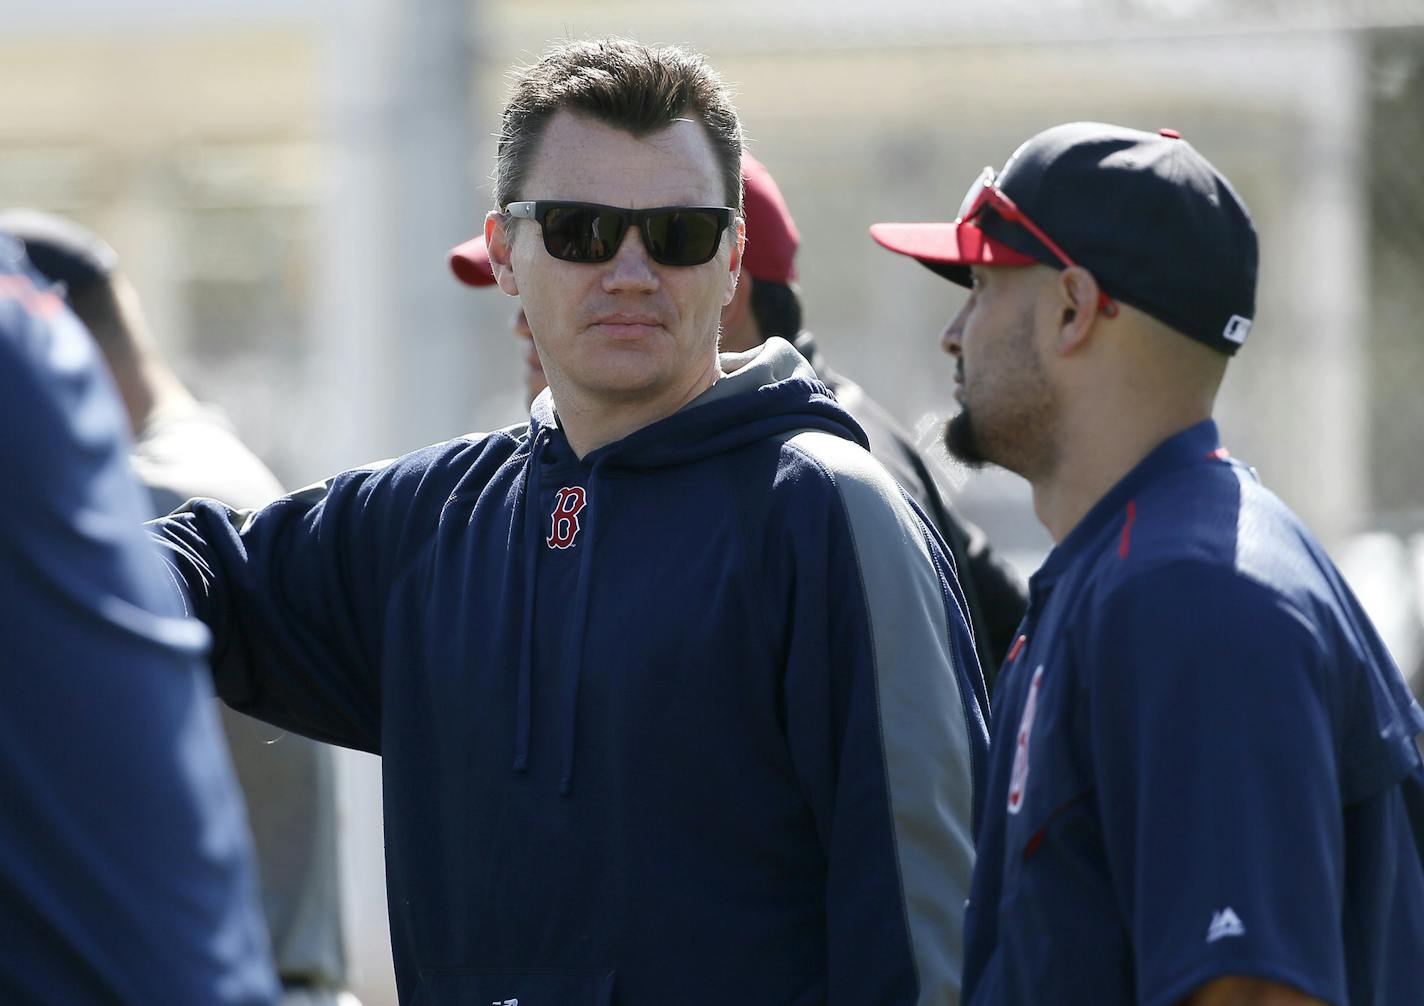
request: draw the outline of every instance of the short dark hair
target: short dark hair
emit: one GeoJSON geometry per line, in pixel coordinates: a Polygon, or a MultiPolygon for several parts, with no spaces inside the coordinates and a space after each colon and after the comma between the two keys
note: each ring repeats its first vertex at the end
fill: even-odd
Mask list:
{"type": "Polygon", "coordinates": [[[68,293],[66,299],[72,311],[86,327],[106,354],[131,351],[133,347],[132,327],[120,302],[114,283],[116,276],[112,274],[103,281],[85,286],[68,293]]]}
{"type": "MultiPolygon", "coordinates": [[[[794,340],[802,329],[802,306],[798,295],[793,287],[788,284],[753,279],[751,293],[751,310],[763,339],[779,336],[789,341],[794,340]]],[[[744,282],[750,277],[743,276],[744,282]]]]}
{"type": "Polygon", "coordinates": [[[727,204],[740,211],[742,204],[741,157],[743,132],[729,93],[721,79],[700,55],[675,46],[653,47],[619,37],[588,40],[562,40],[519,74],[503,114],[498,147],[494,195],[499,209],[524,195],[521,190],[544,130],[560,109],[577,112],[640,137],[667,127],[677,120],[695,115],[706,130],[719,160],[727,204]]]}

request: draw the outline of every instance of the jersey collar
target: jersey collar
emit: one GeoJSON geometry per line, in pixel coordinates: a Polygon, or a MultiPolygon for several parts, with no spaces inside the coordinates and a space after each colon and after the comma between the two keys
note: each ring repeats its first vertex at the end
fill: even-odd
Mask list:
{"type": "Polygon", "coordinates": [[[1207,419],[1170,436],[1151,451],[1090,508],[1088,512],[1061,542],[1051,551],[1041,567],[1031,578],[1030,585],[1035,591],[1045,588],[1070,568],[1080,555],[1097,549],[1103,533],[1111,527],[1118,527],[1125,518],[1129,501],[1140,495],[1147,486],[1177,470],[1206,460],[1225,458],[1215,421],[1207,419]]]}

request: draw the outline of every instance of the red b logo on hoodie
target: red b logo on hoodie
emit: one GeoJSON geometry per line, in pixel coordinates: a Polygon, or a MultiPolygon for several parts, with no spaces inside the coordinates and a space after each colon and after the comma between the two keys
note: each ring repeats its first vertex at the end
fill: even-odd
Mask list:
{"type": "Polygon", "coordinates": [[[551,533],[547,539],[547,545],[552,548],[565,549],[573,545],[580,528],[579,515],[586,503],[586,494],[584,488],[575,486],[562,488],[557,491],[553,512],[551,533]]]}

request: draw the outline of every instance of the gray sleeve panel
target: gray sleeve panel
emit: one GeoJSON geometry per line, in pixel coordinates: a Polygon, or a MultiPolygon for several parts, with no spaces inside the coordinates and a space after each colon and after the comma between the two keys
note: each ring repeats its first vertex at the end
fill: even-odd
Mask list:
{"type": "Polygon", "coordinates": [[[964,702],[950,645],[945,596],[920,523],[903,500],[899,487],[878,462],[856,444],[822,432],[796,434],[789,442],[831,472],[844,503],[861,572],[874,653],[882,747],[906,913],[919,980],[921,1006],[957,1005],[963,961],[963,923],[973,867],[971,750],[964,702]]]}

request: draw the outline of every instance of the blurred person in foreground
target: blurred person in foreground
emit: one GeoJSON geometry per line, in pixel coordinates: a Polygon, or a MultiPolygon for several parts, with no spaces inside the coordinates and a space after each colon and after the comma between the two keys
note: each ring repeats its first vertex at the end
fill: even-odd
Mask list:
{"type": "Polygon", "coordinates": [[[717,356],[719,312],[734,294],[742,254],[741,127],[723,84],[699,56],[620,40],[568,41],[518,74],[503,119],[486,241],[500,288],[522,299],[549,383],[526,425],[452,440],[380,466],[348,472],[245,516],[204,500],[159,525],[195,607],[216,634],[215,680],[229,702],[281,725],[383,755],[390,928],[403,1003],[785,1004],[956,1003],[978,767],[987,759],[983,686],[950,563],[897,484],[864,449],[864,435],[790,344],[776,338],[752,353],[717,356]]]}
{"type": "Polygon", "coordinates": [[[963,407],[945,432],[949,449],[968,462],[995,461],[1031,482],[1037,514],[1057,544],[1030,582],[1030,610],[1000,684],[989,787],[967,925],[964,1001],[979,1004],[1400,1004],[1420,1001],[1424,980],[1424,770],[1413,740],[1424,720],[1372,626],[1323,550],[1295,516],[1222,446],[1211,413],[1228,361],[1248,336],[1254,312],[1258,241],[1249,214],[1228,182],[1174,130],[1150,133],[1089,122],[1051,128],[1023,144],[998,174],[988,168],[971,188],[954,223],[875,225],[874,237],[972,290],[942,341],[958,362],[956,395],[963,407]]]}
{"type": "MultiPolygon", "coordinates": [[[[736,292],[721,313],[720,351],[741,353],[753,350],[775,335],[793,342],[840,404],[865,429],[872,454],[893,474],[941,533],[955,563],[990,694],[995,673],[1007,653],[1026,607],[1025,588],[1016,573],[994,555],[982,531],[955,513],[942,496],[928,464],[897,421],[853,381],[829,369],[811,332],[804,329],[794,261],[800,237],[780,189],[763,164],[745,152],[742,161],[747,242],[736,292]]],[[[470,286],[492,286],[495,281],[482,235],[453,249],[448,260],[456,277],[470,286]]],[[[531,400],[547,385],[522,305],[511,322],[515,335],[526,341],[526,384],[531,400]]]]}
{"type": "Polygon", "coordinates": [[[0,496],[0,682],[0,1001],[10,1006],[271,1006],[277,993],[262,924],[243,810],[223,746],[202,660],[209,633],[183,615],[165,580],[164,568],[139,527],[144,505],[125,461],[127,439],[121,407],[88,337],[60,297],[26,261],[20,243],[0,235],[0,413],[7,431],[0,454],[10,481],[0,496]]]}
{"type": "MultiPolygon", "coordinates": [[[[143,520],[170,512],[192,497],[212,497],[236,507],[256,507],[283,495],[277,479],[239,439],[220,410],[197,401],[158,353],[135,292],[106,241],[70,221],[29,209],[0,212],[0,232],[21,240],[33,265],[57,288],[92,335],[115,381],[133,436],[129,459],[149,498],[143,520]]],[[[304,737],[281,733],[255,719],[223,707],[222,723],[240,786],[245,796],[257,855],[262,899],[286,1006],[322,1006],[336,1002],[346,979],[337,867],[334,771],[331,749],[304,737]]]]}

